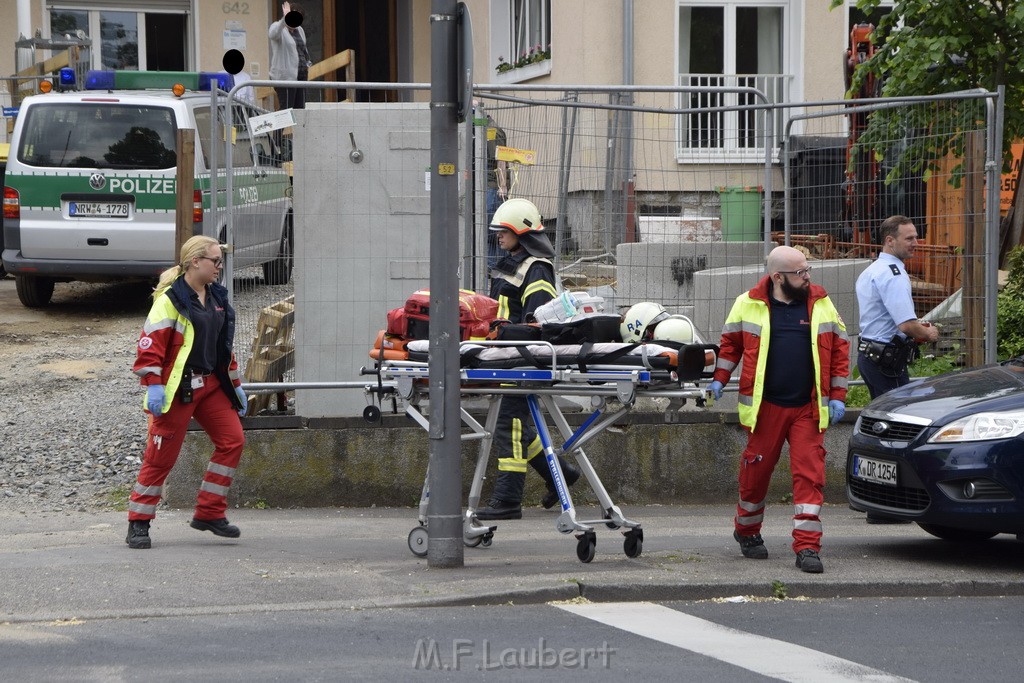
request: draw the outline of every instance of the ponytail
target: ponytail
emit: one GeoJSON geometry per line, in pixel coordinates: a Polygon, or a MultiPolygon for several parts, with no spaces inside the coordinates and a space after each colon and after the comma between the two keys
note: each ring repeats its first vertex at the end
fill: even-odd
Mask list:
{"type": "Polygon", "coordinates": [[[152,294],[154,299],[160,296],[164,291],[170,287],[173,282],[185,272],[183,268],[179,265],[175,265],[162,272],[152,294]]]}

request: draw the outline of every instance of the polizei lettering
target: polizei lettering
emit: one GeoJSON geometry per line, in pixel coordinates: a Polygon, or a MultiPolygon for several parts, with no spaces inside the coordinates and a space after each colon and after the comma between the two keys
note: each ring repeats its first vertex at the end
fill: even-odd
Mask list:
{"type": "Polygon", "coordinates": [[[109,183],[110,192],[120,192],[132,194],[175,194],[175,180],[172,178],[110,178],[109,183]]]}

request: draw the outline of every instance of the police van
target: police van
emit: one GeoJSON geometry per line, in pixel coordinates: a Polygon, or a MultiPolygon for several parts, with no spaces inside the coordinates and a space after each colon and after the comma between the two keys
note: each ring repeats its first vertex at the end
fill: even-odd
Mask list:
{"type": "Polygon", "coordinates": [[[227,112],[227,96],[218,98],[217,130],[211,131],[211,85],[227,91],[233,86],[231,75],[187,72],[90,71],[82,91],[39,94],[25,98],[16,118],[4,186],[3,208],[4,224],[2,264],[15,277],[18,297],[26,307],[46,307],[58,282],[153,279],[175,263],[176,143],[178,129],[195,129],[195,156],[192,231],[227,241],[227,147],[230,138],[232,177],[232,249],[234,269],[260,265],[267,284],[284,284],[290,279],[293,241],[290,180],[282,166],[275,140],[267,133],[251,135],[247,121],[261,112],[245,103],[232,102],[233,112],[227,112]],[[217,213],[211,211],[211,160],[217,161],[217,213]]]}

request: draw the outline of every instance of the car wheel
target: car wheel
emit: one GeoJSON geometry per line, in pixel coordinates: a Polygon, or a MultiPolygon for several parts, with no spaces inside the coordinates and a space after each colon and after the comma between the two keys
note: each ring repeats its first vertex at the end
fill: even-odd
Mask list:
{"type": "Polygon", "coordinates": [[[282,234],[278,255],[273,261],[267,262],[262,265],[264,280],[268,285],[283,285],[289,282],[291,275],[293,263],[293,248],[292,239],[293,235],[291,214],[289,213],[286,220],[285,228],[282,234]]]}
{"type": "Polygon", "coordinates": [[[987,540],[997,535],[998,532],[983,531],[970,529],[964,529],[931,524],[917,523],[921,528],[928,533],[943,540],[954,542],[978,542],[987,540]]]}
{"type": "Polygon", "coordinates": [[[50,302],[54,289],[55,282],[53,278],[37,276],[16,275],[16,289],[19,299],[24,306],[31,308],[39,308],[46,307],[50,302]]]}

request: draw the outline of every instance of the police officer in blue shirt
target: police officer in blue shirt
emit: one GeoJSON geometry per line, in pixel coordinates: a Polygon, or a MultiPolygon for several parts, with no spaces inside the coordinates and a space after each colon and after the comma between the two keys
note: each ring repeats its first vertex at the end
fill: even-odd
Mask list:
{"type": "Polygon", "coordinates": [[[939,337],[938,329],[918,320],[914,309],[910,280],[903,262],[914,254],[917,242],[917,230],[911,219],[900,215],[888,217],[881,225],[879,232],[882,248],[877,260],[861,273],[855,286],[860,312],[860,341],[858,347],[858,367],[873,399],[885,392],[909,382],[908,364],[912,360],[917,341],[934,343],[939,337]]]}

